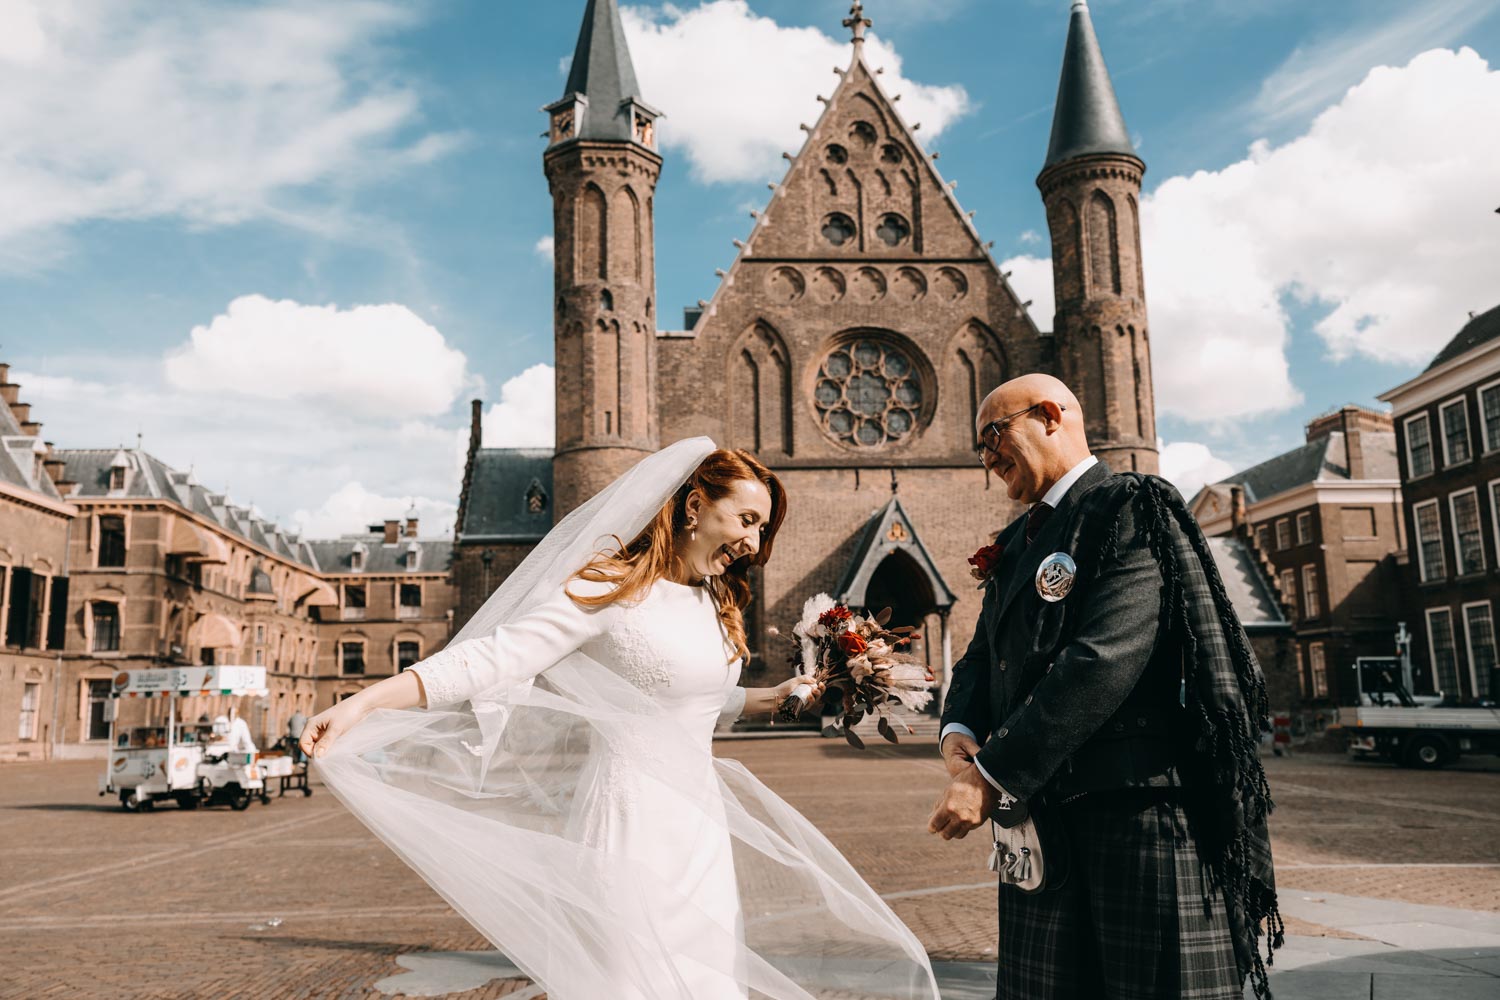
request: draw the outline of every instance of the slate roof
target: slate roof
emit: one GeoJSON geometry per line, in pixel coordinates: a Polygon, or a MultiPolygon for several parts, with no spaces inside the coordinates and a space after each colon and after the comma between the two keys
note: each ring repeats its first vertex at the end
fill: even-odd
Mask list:
{"type": "Polygon", "coordinates": [[[1474,317],[1437,353],[1426,370],[1428,371],[1451,360],[1468,351],[1500,336],[1500,305],[1474,317]]]}
{"type": "Polygon", "coordinates": [[[63,500],[51,477],[37,462],[38,448],[46,448],[39,438],[25,433],[8,405],[0,401],[0,480],[12,486],[39,494],[51,500],[63,500]]]}
{"type": "Polygon", "coordinates": [[[66,462],[65,479],[78,484],[68,500],[117,497],[156,499],[173,503],[212,522],[225,531],[291,561],[310,567],[314,566],[312,552],[306,541],[246,508],[233,503],[224,494],[214,493],[195,481],[190,473],[176,470],[140,448],[109,448],[105,449],[57,449],[53,456],[66,462]],[[111,470],[118,462],[126,468],[125,488],[120,491],[110,491],[111,470]]]}
{"type": "Polygon", "coordinates": [[[552,499],[554,495],[552,473],[553,450],[547,449],[513,448],[488,448],[476,450],[467,489],[467,502],[457,534],[460,541],[488,540],[514,542],[537,542],[551,529],[553,521],[552,499]],[[534,483],[541,489],[544,500],[540,512],[532,512],[528,506],[527,495],[534,483]]]}
{"type": "Polygon", "coordinates": [[[573,57],[564,99],[575,94],[585,95],[588,100],[587,110],[575,124],[575,137],[580,139],[632,141],[634,137],[634,123],[630,114],[621,112],[621,103],[629,97],[640,101],[641,97],[616,0],[588,0],[573,57]]]}
{"type": "MultiPolygon", "coordinates": [[[[1254,503],[1314,482],[1349,481],[1343,431],[1334,431],[1250,468],[1219,481],[1219,485],[1242,485],[1245,489],[1247,502],[1254,503]]],[[[1360,435],[1365,464],[1365,479],[1399,479],[1395,433],[1380,431],[1363,431],[1360,435]]]]}
{"type": "Polygon", "coordinates": [[[374,526],[366,533],[345,535],[333,540],[313,540],[305,543],[311,548],[316,566],[324,574],[400,575],[410,573],[448,572],[454,543],[447,539],[427,539],[404,537],[391,544],[384,543],[382,526],[374,526]],[[359,569],[354,568],[353,557],[356,550],[363,554],[359,569]],[[408,553],[417,552],[416,563],[408,563],[408,553]]]}
{"type": "Polygon", "coordinates": [[[1091,20],[1087,4],[1081,0],[1075,0],[1072,9],[1049,146],[1043,169],[1079,156],[1112,153],[1136,156],[1091,20]]]}
{"type": "Polygon", "coordinates": [[[1249,548],[1237,538],[1228,535],[1206,538],[1208,545],[1229,597],[1242,623],[1247,629],[1262,628],[1291,627],[1281,607],[1277,593],[1249,548]]]}

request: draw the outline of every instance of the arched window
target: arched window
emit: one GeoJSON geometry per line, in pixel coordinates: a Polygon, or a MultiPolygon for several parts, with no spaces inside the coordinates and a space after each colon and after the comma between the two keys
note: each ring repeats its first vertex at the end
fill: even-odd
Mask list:
{"type": "Polygon", "coordinates": [[[1116,210],[1113,202],[1104,192],[1096,190],[1089,201],[1088,224],[1089,262],[1092,290],[1121,294],[1121,280],[1116,210]]]}
{"type": "Polygon", "coordinates": [[[120,650],[121,629],[120,606],[112,602],[94,601],[91,605],[93,640],[92,649],[96,652],[113,652],[120,650]]]}

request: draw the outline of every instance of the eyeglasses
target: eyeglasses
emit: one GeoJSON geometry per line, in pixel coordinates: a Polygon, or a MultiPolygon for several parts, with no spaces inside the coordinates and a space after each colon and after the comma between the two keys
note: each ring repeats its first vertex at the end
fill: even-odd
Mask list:
{"type": "MultiPolygon", "coordinates": [[[[1035,409],[1047,401],[1040,401],[1025,408],[986,424],[980,431],[979,440],[974,447],[975,452],[982,462],[985,450],[997,455],[1003,435],[1010,429],[1011,422],[1035,409]]],[[[1055,404],[1061,412],[1067,408],[1061,404],[1055,404]]]]}

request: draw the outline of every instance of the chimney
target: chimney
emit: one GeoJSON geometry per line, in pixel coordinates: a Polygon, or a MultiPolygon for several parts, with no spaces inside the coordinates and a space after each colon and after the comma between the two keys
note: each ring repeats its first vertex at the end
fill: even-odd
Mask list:
{"type": "Polygon", "coordinates": [[[8,383],[9,363],[0,363],[0,384],[8,383]]]}
{"type": "Polygon", "coordinates": [[[1232,525],[1236,532],[1247,524],[1247,510],[1243,485],[1231,484],[1229,488],[1231,501],[1231,519],[1232,525]]]}
{"type": "Polygon", "coordinates": [[[1346,459],[1346,465],[1350,480],[1361,480],[1365,478],[1365,465],[1363,453],[1361,430],[1361,414],[1358,408],[1353,406],[1346,406],[1341,411],[1346,459]]]}
{"type": "Polygon", "coordinates": [[[399,521],[393,519],[384,521],[383,530],[383,544],[396,544],[399,537],[399,521]]]}
{"type": "Polygon", "coordinates": [[[29,422],[30,418],[30,404],[19,402],[12,400],[7,400],[13,415],[17,423],[23,425],[29,422]]]}
{"type": "Polygon", "coordinates": [[[35,437],[39,435],[42,423],[28,420],[21,422],[20,427],[23,433],[35,437]]]}

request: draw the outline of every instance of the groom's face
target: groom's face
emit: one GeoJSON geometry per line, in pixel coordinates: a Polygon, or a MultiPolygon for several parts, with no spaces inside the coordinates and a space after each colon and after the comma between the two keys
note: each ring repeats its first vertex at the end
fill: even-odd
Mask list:
{"type": "Polygon", "coordinates": [[[1027,409],[1034,401],[993,395],[979,413],[976,430],[989,446],[981,449],[981,459],[986,468],[1005,483],[1009,498],[1029,505],[1043,498],[1048,487],[1045,471],[1052,465],[1050,450],[1055,443],[1046,432],[1046,422],[1038,418],[1036,409],[1027,409]],[[992,423],[998,427],[984,430],[992,423]]]}

